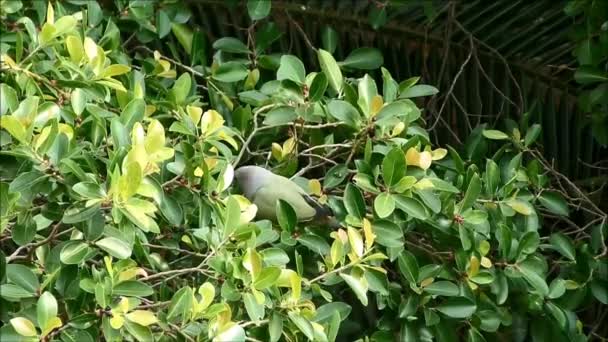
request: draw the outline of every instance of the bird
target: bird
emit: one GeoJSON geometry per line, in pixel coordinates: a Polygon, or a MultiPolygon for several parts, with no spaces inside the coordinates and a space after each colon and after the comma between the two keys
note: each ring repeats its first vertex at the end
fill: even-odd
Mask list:
{"type": "Polygon", "coordinates": [[[242,166],[235,170],[235,177],[241,191],[248,200],[257,206],[256,219],[266,219],[277,222],[276,204],[279,199],[284,200],[294,209],[298,222],[306,222],[329,226],[331,228],[338,228],[342,226],[333,215],[331,209],[319,203],[294,182],[287,178],[276,174],[262,167],[250,165],[251,166],[242,166]]]}

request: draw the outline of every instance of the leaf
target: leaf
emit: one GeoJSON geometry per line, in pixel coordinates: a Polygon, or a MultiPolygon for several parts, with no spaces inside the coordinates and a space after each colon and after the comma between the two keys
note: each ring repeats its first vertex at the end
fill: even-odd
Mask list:
{"type": "Polygon", "coordinates": [[[263,318],[265,314],[264,305],[258,303],[256,299],[253,294],[249,293],[245,293],[243,296],[243,300],[247,314],[252,321],[259,321],[263,318]]]}
{"type": "Polygon", "coordinates": [[[172,320],[175,318],[181,317],[184,322],[189,318],[189,314],[191,310],[194,298],[193,290],[187,286],[178,290],[173,296],[169,305],[167,316],[167,320],[172,320]]]}
{"type": "Polygon", "coordinates": [[[392,214],[395,208],[395,199],[392,194],[386,193],[382,193],[374,199],[374,208],[377,214],[380,218],[384,218],[392,214]]]}
{"type": "Polygon", "coordinates": [[[313,327],[309,321],[294,311],[291,311],[287,313],[289,318],[297,327],[310,341],[314,341],[314,331],[313,327]]]}
{"type": "Polygon", "coordinates": [[[82,222],[87,220],[91,218],[100,211],[100,205],[97,204],[86,208],[81,208],[73,207],[65,211],[62,220],[62,222],[66,224],[70,224],[82,222]]]}
{"type": "Polygon", "coordinates": [[[405,156],[403,152],[400,148],[393,148],[387,153],[382,162],[382,172],[383,178],[385,183],[389,188],[395,185],[405,176],[406,170],[406,163],[405,156]]]}
{"type": "Polygon", "coordinates": [[[356,128],[360,126],[361,117],[358,111],[353,105],[348,102],[341,100],[332,100],[328,103],[327,108],[329,115],[351,127],[356,128]]]}
{"type": "Polygon", "coordinates": [[[419,274],[419,267],[417,262],[414,256],[410,252],[403,250],[398,258],[398,267],[401,273],[409,283],[416,285],[419,274]]]}
{"type": "Polygon", "coordinates": [[[11,115],[4,115],[0,117],[0,127],[5,130],[9,132],[9,134],[23,144],[28,144],[29,140],[28,135],[26,132],[26,128],[23,125],[18,119],[11,115]]]}
{"type": "Polygon", "coordinates": [[[12,181],[9,186],[9,192],[16,193],[23,192],[48,178],[48,176],[37,171],[31,171],[27,172],[23,172],[12,181]]]}
{"type": "Polygon", "coordinates": [[[297,239],[297,241],[311,250],[322,256],[327,254],[330,250],[330,247],[326,241],[322,238],[316,235],[312,234],[304,234],[297,239]]]}
{"type": "Polygon", "coordinates": [[[477,308],[475,303],[466,298],[462,297],[452,298],[446,302],[436,307],[437,310],[447,316],[453,318],[465,318],[469,317],[474,314],[477,308]]]}
{"type": "MultiPolygon", "coordinates": [[[[276,76],[277,80],[291,80],[299,84],[303,84],[305,81],[305,77],[306,77],[304,65],[301,60],[297,57],[292,55],[282,55],[280,62],[280,66],[278,70],[276,76]]],[[[264,0],[262,1],[270,4],[270,2],[264,0]]]]}
{"type": "Polygon", "coordinates": [[[276,125],[280,125],[292,122],[297,118],[297,115],[294,108],[289,106],[282,106],[275,108],[267,113],[263,124],[269,126],[276,125]]]}
{"type": "Polygon", "coordinates": [[[40,296],[36,306],[37,316],[38,325],[43,328],[47,326],[51,319],[57,316],[58,311],[58,307],[57,302],[54,296],[50,292],[46,291],[40,296]]]}
{"type": "Polygon", "coordinates": [[[576,258],[575,249],[573,244],[570,238],[565,235],[561,233],[555,233],[550,236],[549,241],[554,248],[561,254],[565,257],[575,262],[576,258]]]}
{"type": "Polygon", "coordinates": [[[368,286],[367,282],[365,278],[357,278],[353,276],[346,274],[341,273],[340,276],[349,286],[353,291],[363,306],[368,306],[368,299],[367,294],[368,286]]]}
{"type": "Polygon", "coordinates": [[[596,67],[587,65],[582,65],[584,66],[579,66],[576,70],[574,74],[574,78],[578,83],[583,84],[590,84],[600,82],[604,82],[608,81],[608,72],[603,71],[596,67]]]}
{"type": "Polygon", "coordinates": [[[92,250],[87,244],[80,241],[70,241],[63,246],[60,253],[60,258],[61,262],[68,265],[73,264],[78,264],[82,263],[92,250]]]}
{"type": "Polygon", "coordinates": [[[265,0],[247,0],[247,6],[249,17],[253,20],[259,20],[265,18],[270,13],[271,5],[271,1],[265,0]]]}
{"type": "Polygon", "coordinates": [[[529,127],[526,133],[524,140],[524,146],[528,147],[529,146],[534,143],[540,134],[543,127],[539,124],[533,124],[533,125],[529,127]]]}
{"type": "Polygon", "coordinates": [[[434,295],[443,296],[457,296],[461,293],[457,285],[449,281],[438,281],[433,283],[423,288],[424,291],[434,295]]]}
{"type": "Polygon", "coordinates": [[[337,93],[339,94],[342,92],[343,84],[343,77],[341,71],[332,54],[322,49],[318,49],[317,54],[320,66],[325,75],[327,76],[330,87],[337,93]]]}
{"type": "Polygon", "coordinates": [[[414,85],[409,87],[400,92],[399,98],[411,98],[427,96],[431,96],[436,94],[440,91],[438,89],[432,86],[428,85],[414,85]]]}
{"type": "Polygon", "coordinates": [[[120,116],[120,122],[124,125],[127,132],[131,131],[136,122],[139,122],[143,120],[145,111],[145,103],[143,99],[133,98],[125,107],[122,112],[120,116]]]}
{"type": "Polygon", "coordinates": [[[336,49],[338,42],[339,39],[338,34],[335,29],[331,27],[326,25],[321,30],[321,39],[323,48],[330,53],[334,53],[336,49]]]}
{"type": "Polygon", "coordinates": [[[590,284],[590,286],[591,292],[596,299],[600,302],[606,305],[608,305],[608,282],[600,280],[601,279],[594,279],[590,284]]]}
{"type": "Polygon", "coordinates": [[[549,291],[547,284],[543,278],[536,272],[535,268],[531,267],[529,264],[524,262],[516,266],[519,271],[520,271],[524,278],[540,295],[544,296],[548,295],[549,291]]]}
{"type": "Polygon", "coordinates": [[[310,86],[309,93],[309,99],[313,102],[317,101],[321,99],[325,93],[328,86],[328,80],[326,76],[323,72],[318,72],[315,76],[310,86]]]}
{"type": "Polygon", "coordinates": [[[35,327],[33,323],[29,320],[27,318],[21,317],[18,317],[11,319],[10,322],[12,326],[19,335],[29,337],[33,336],[37,336],[37,332],[35,327]]]}
{"type": "Polygon", "coordinates": [[[40,287],[38,279],[32,270],[25,266],[20,264],[7,264],[6,267],[6,274],[8,281],[14,284],[31,293],[36,293],[40,287]]]}
{"type": "Polygon", "coordinates": [[[346,177],[348,173],[348,167],[344,164],[337,164],[328,170],[326,174],[324,179],[323,184],[324,189],[329,189],[335,187],[339,185],[343,182],[346,177]]]}
{"type": "Polygon", "coordinates": [[[353,216],[359,219],[364,219],[366,212],[366,206],[365,201],[361,192],[357,187],[350,183],[349,182],[346,186],[344,194],[344,204],[348,213],[353,216]]]}
{"type": "Polygon", "coordinates": [[[569,213],[568,204],[564,198],[560,194],[553,192],[543,191],[538,198],[540,202],[546,209],[555,214],[568,217],[569,213]]]}
{"type": "Polygon", "coordinates": [[[413,198],[402,195],[393,195],[394,199],[395,199],[396,207],[403,211],[410,216],[422,220],[426,220],[429,216],[424,206],[417,200],[413,198]]]}
{"type": "Polygon", "coordinates": [[[351,249],[357,257],[359,257],[363,256],[364,252],[364,243],[361,235],[358,230],[355,229],[351,227],[347,227],[347,233],[348,239],[351,249]]]}
{"type": "Polygon", "coordinates": [[[505,203],[514,210],[519,213],[526,216],[530,215],[534,212],[529,202],[517,199],[512,199],[514,200],[509,200],[505,203]]]}
{"type": "Polygon", "coordinates": [[[145,310],[135,310],[126,314],[125,317],[130,321],[146,327],[153,324],[157,324],[158,320],[153,312],[145,310]]]}
{"type": "Polygon", "coordinates": [[[375,220],[372,225],[373,225],[373,230],[376,236],[375,241],[379,244],[386,247],[395,248],[401,247],[404,243],[403,239],[404,239],[402,230],[398,225],[390,221],[386,220],[375,220]]]}
{"type": "Polygon", "coordinates": [[[145,297],[154,294],[154,291],[152,287],[140,281],[132,280],[128,280],[130,281],[125,281],[118,284],[113,287],[112,291],[113,295],[118,295],[136,297],[145,297]]]}
{"type": "Polygon", "coordinates": [[[122,75],[127,73],[131,70],[130,66],[126,65],[118,64],[113,64],[115,65],[110,65],[103,70],[100,76],[100,78],[105,78],[117,76],[122,75]]]}
{"type": "Polygon", "coordinates": [[[266,267],[268,268],[263,268],[253,284],[254,287],[258,290],[263,290],[275,284],[276,280],[280,277],[281,271],[278,267],[266,267]]]}
{"type": "Polygon", "coordinates": [[[282,229],[290,233],[294,231],[297,222],[297,218],[296,213],[292,206],[287,202],[281,199],[279,199],[276,204],[277,220],[282,229]]]}
{"type": "Polygon", "coordinates": [[[224,37],[217,40],[213,43],[213,49],[228,52],[230,53],[245,54],[249,53],[249,49],[247,47],[244,43],[237,39],[232,37],[224,37]]]}
{"type": "Polygon", "coordinates": [[[226,62],[221,64],[213,74],[213,78],[221,82],[231,83],[240,81],[244,79],[248,76],[248,71],[246,67],[243,63],[231,61],[232,62],[226,62]]]}
{"type": "Polygon", "coordinates": [[[187,25],[176,23],[172,23],[171,30],[177,39],[180,44],[188,55],[192,54],[193,38],[193,34],[191,30],[187,25]]]}
{"type": "Polygon", "coordinates": [[[362,47],[354,50],[347,56],[345,60],[338,64],[343,67],[358,69],[363,70],[373,70],[378,68],[383,65],[384,60],[381,52],[377,48],[362,47]]]}
{"type": "Polygon", "coordinates": [[[475,173],[471,179],[469,183],[468,187],[463,199],[459,204],[459,214],[466,210],[472,207],[475,202],[479,196],[481,192],[481,182],[479,176],[475,173]]]}
{"type": "Polygon", "coordinates": [[[492,140],[502,140],[509,139],[509,136],[503,132],[498,130],[483,130],[482,134],[485,137],[492,140]]]}
{"type": "Polygon", "coordinates": [[[125,241],[118,239],[114,237],[108,237],[95,242],[96,245],[104,250],[109,254],[114,257],[118,259],[126,259],[130,257],[132,252],[132,248],[125,241]]]}
{"type": "Polygon", "coordinates": [[[145,327],[138,324],[127,321],[126,321],[124,326],[127,330],[136,340],[140,342],[144,342],[153,341],[154,339],[150,330],[148,327],[145,327]]]}
{"type": "Polygon", "coordinates": [[[238,227],[240,225],[241,213],[240,205],[238,201],[234,196],[230,196],[227,201],[226,208],[226,218],[224,224],[223,236],[226,238],[230,237],[231,235],[238,227]]]}

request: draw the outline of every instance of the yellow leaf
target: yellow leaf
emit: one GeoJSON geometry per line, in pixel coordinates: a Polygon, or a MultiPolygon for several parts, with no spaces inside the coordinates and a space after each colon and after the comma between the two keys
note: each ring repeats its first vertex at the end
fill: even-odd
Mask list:
{"type": "Polygon", "coordinates": [[[473,282],[472,282],[468,280],[467,281],[467,282],[469,286],[472,290],[476,290],[478,287],[478,285],[473,282]]]}
{"type": "Polygon", "coordinates": [[[138,269],[136,268],[130,268],[120,272],[119,277],[119,282],[130,280],[131,280],[135,278],[138,272],[138,269]]]}
{"type": "Polygon", "coordinates": [[[262,260],[260,255],[252,248],[248,248],[244,256],[242,261],[243,267],[249,271],[252,277],[252,280],[256,281],[255,280],[261,271],[262,267],[262,260]]]}
{"type": "Polygon", "coordinates": [[[112,328],[117,329],[123,328],[122,327],[124,323],[124,318],[122,314],[114,314],[110,320],[110,324],[112,328]]]}
{"type": "Polygon", "coordinates": [[[359,232],[355,229],[351,227],[347,228],[348,239],[352,250],[359,259],[363,254],[364,252],[364,247],[363,240],[359,232]]]}
{"type": "Polygon", "coordinates": [[[41,337],[47,336],[50,333],[56,328],[60,328],[63,324],[60,318],[56,316],[48,320],[45,327],[42,330],[41,337]]]}
{"type": "Polygon", "coordinates": [[[317,179],[310,179],[308,183],[309,190],[311,194],[318,196],[321,196],[322,194],[322,187],[320,181],[317,179]]]}
{"type": "Polygon", "coordinates": [[[384,103],[383,104],[383,99],[381,95],[376,95],[372,98],[370,106],[370,117],[374,117],[382,108],[384,103]]]}
{"type": "Polygon", "coordinates": [[[478,274],[479,271],[480,263],[479,259],[475,256],[471,256],[468,271],[467,269],[467,273],[469,277],[473,277],[478,274]]]}
{"type": "Polygon", "coordinates": [[[207,110],[203,115],[201,121],[201,131],[202,135],[206,136],[210,135],[216,131],[223,126],[224,122],[225,122],[221,114],[214,110],[207,110]]]}
{"type": "Polygon", "coordinates": [[[144,140],[145,149],[148,154],[152,154],[156,152],[162,148],[165,144],[165,133],[163,125],[157,120],[152,119],[148,127],[147,135],[144,140]]]}
{"type": "Polygon", "coordinates": [[[104,69],[100,76],[102,78],[112,77],[122,75],[128,73],[131,69],[131,67],[127,65],[119,64],[112,64],[114,65],[110,65],[104,69]]]}
{"type": "Polygon", "coordinates": [[[135,310],[126,314],[126,318],[130,321],[138,324],[143,326],[147,326],[158,323],[158,320],[154,314],[153,312],[145,310],[135,310]]]}
{"type": "Polygon", "coordinates": [[[431,278],[427,278],[422,281],[421,281],[420,285],[421,287],[425,287],[433,283],[434,282],[434,278],[430,277],[431,278]]]}
{"type": "Polygon", "coordinates": [[[426,151],[419,153],[419,163],[418,165],[421,169],[426,170],[431,166],[432,160],[432,156],[430,152],[426,151]]]}
{"type": "Polygon", "coordinates": [[[27,144],[29,139],[27,138],[27,134],[25,126],[21,123],[18,119],[11,115],[4,115],[0,117],[0,127],[8,131],[11,136],[16,139],[23,144],[27,144]]]}
{"type": "Polygon", "coordinates": [[[205,309],[212,303],[215,296],[215,290],[214,286],[210,283],[206,282],[199,288],[198,292],[201,296],[202,297],[199,303],[201,307],[201,311],[205,309]]]}
{"type": "Polygon", "coordinates": [[[405,123],[401,121],[396,125],[393,128],[391,134],[392,137],[397,136],[402,133],[405,128],[405,123]]]}
{"type": "Polygon", "coordinates": [[[505,203],[508,205],[514,210],[519,213],[526,216],[532,214],[532,209],[530,208],[530,204],[521,200],[510,200],[505,203]]]}
{"type": "Polygon", "coordinates": [[[338,240],[334,240],[331,247],[330,252],[330,261],[331,259],[332,266],[336,266],[342,259],[344,255],[343,246],[344,246],[342,242],[338,240]]]}
{"type": "Polygon", "coordinates": [[[202,108],[188,105],[186,108],[186,111],[189,116],[195,125],[199,125],[198,124],[201,119],[202,113],[202,108]]]}
{"type": "Polygon", "coordinates": [[[443,148],[440,148],[436,149],[431,152],[432,158],[433,161],[440,160],[444,158],[447,154],[447,150],[443,148]]]}
{"type": "Polygon", "coordinates": [[[66,47],[70,56],[71,62],[78,64],[82,61],[84,48],[82,41],[79,37],[73,35],[69,35],[65,40],[66,47]]]}
{"type": "Polygon", "coordinates": [[[47,10],[46,23],[51,24],[51,25],[55,23],[55,20],[54,9],[51,2],[49,2],[48,5],[47,10]]]}
{"type": "Polygon", "coordinates": [[[485,268],[490,268],[492,267],[492,263],[490,259],[484,256],[484,257],[481,258],[481,260],[480,264],[485,268]]]}
{"type": "Polygon", "coordinates": [[[96,43],[91,39],[91,38],[87,37],[85,37],[84,42],[84,51],[90,63],[96,56],[97,58],[98,50],[96,43]]]}
{"type": "Polygon", "coordinates": [[[147,117],[151,116],[154,112],[156,112],[157,107],[153,105],[146,105],[145,110],[145,116],[147,117]]]}
{"type": "Polygon", "coordinates": [[[295,147],[295,141],[293,138],[293,137],[288,139],[283,143],[282,152],[283,157],[284,157],[292,153],[295,147]]]}
{"type": "Polygon", "coordinates": [[[425,189],[434,188],[434,186],[432,182],[427,178],[424,178],[420,180],[414,185],[417,189],[421,189],[421,190],[425,189]]]}
{"type": "Polygon", "coordinates": [[[273,142],[271,148],[271,152],[273,157],[279,162],[283,160],[283,156],[282,147],[277,143],[273,142]]]}
{"type": "Polygon", "coordinates": [[[118,310],[120,310],[119,312],[125,313],[128,312],[129,308],[129,299],[126,297],[122,297],[118,305],[118,310]]]}
{"type": "Polygon", "coordinates": [[[406,159],[407,165],[411,165],[416,166],[419,164],[419,152],[414,148],[412,147],[408,149],[406,153],[406,159]]]}
{"type": "Polygon", "coordinates": [[[17,317],[12,319],[11,318],[10,322],[14,329],[19,335],[28,337],[35,336],[38,334],[34,325],[29,319],[22,317],[17,317]]]}
{"type": "Polygon", "coordinates": [[[365,239],[366,249],[367,250],[371,249],[373,245],[376,236],[373,232],[371,223],[365,217],[363,220],[363,227],[365,239]]]}

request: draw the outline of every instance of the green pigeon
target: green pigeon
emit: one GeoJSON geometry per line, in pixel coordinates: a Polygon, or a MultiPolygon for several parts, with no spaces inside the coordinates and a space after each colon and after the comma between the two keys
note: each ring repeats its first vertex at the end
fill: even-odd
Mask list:
{"type": "Polygon", "coordinates": [[[327,207],[320,204],[295,183],[287,178],[276,174],[264,168],[256,166],[244,166],[235,170],[235,174],[236,180],[244,196],[250,201],[257,206],[256,219],[267,219],[277,222],[276,204],[279,199],[283,200],[291,205],[295,212],[299,222],[310,222],[322,225],[327,225],[333,228],[336,228],[341,226],[337,220],[332,216],[331,210],[327,207]]]}

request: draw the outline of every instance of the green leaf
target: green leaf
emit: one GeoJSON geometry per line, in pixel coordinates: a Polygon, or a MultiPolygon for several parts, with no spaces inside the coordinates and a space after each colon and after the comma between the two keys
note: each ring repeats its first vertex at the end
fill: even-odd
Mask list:
{"type": "Polygon", "coordinates": [[[359,219],[364,219],[366,212],[366,206],[365,201],[361,192],[357,187],[350,183],[349,182],[346,186],[344,194],[344,204],[346,209],[349,214],[359,219]]]}
{"type": "Polygon", "coordinates": [[[524,278],[540,295],[545,296],[549,294],[549,289],[546,282],[544,278],[539,275],[534,267],[529,264],[525,262],[517,265],[517,269],[520,271],[524,278]]]}
{"type": "Polygon", "coordinates": [[[105,251],[112,256],[118,259],[126,259],[130,257],[132,252],[131,246],[124,241],[113,237],[107,237],[95,242],[96,245],[105,251]]]}
{"type": "Polygon", "coordinates": [[[254,295],[250,293],[243,294],[243,299],[246,311],[249,317],[253,321],[259,321],[263,318],[265,314],[264,305],[258,303],[254,295]]]}
{"type": "Polygon", "coordinates": [[[286,265],[290,261],[289,257],[286,252],[282,249],[272,247],[274,248],[268,248],[261,251],[261,253],[264,263],[270,266],[281,266],[286,265]]]}
{"type": "Polygon", "coordinates": [[[411,123],[417,120],[420,116],[420,110],[410,101],[397,101],[384,106],[376,116],[376,124],[381,126],[385,124],[392,123],[392,119],[398,118],[400,119],[404,118],[407,122],[411,123]]]}
{"type": "Polygon", "coordinates": [[[143,99],[135,98],[125,106],[120,116],[120,121],[126,128],[127,132],[131,132],[135,123],[143,121],[145,110],[146,105],[143,99]]]}
{"type": "Polygon", "coordinates": [[[317,101],[321,99],[325,93],[328,86],[328,81],[327,76],[322,72],[318,72],[315,76],[310,86],[309,93],[309,99],[313,102],[317,101]]]}
{"type": "Polygon", "coordinates": [[[303,317],[296,312],[291,310],[288,314],[289,318],[306,337],[310,340],[314,340],[314,331],[313,327],[308,320],[303,317]]]}
{"type": "Polygon", "coordinates": [[[247,6],[249,17],[253,20],[259,20],[265,18],[270,13],[271,5],[271,1],[265,0],[247,0],[247,6]]]}
{"type": "Polygon", "coordinates": [[[246,341],[246,335],[244,329],[239,325],[233,322],[227,324],[223,327],[221,331],[213,340],[213,342],[222,342],[226,341],[237,342],[242,342],[246,341]]]}
{"type": "Polygon", "coordinates": [[[317,53],[320,66],[325,75],[327,76],[330,87],[337,93],[339,94],[342,92],[343,84],[343,77],[341,71],[332,54],[322,49],[318,49],[317,53]]]}
{"type": "Polygon", "coordinates": [[[12,181],[9,186],[9,192],[18,193],[25,191],[32,188],[35,185],[43,181],[48,178],[48,175],[43,174],[38,171],[31,171],[27,172],[23,172],[12,181]]]}
{"type": "Polygon", "coordinates": [[[161,9],[162,10],[158,10],[156,18],[156,24],[158,36],[161,39],[167,36],[171,31],[171,27],[172,25],[171,20],[168,15],[166,11],[161,9]]]}
{"type": "Polygon", "coordinates": [[[392,149],[387,153],[382,162],[382,173],[385,184],[390,188],[395,185],[405,176],[406,170],[406,164],[405,155],[401,149],[396,147],[392,149]]]}
{"type": "Polygon", "coordinates": [[[374,199],[374,208],[377,214],[380,218],[384,218],[392,214],[395,208],[395,199],[392,194],[386,193],[382,193],[374,199]]]}
{"type": "Polygon", "coordinates": [[[600,82],[604,82],[608,81],[608,72],[602,70],[596,67],[587,65],[582,65],[584,66],[579,66],[576,70],[574,74],[574,78],[578,83],[583,84],[590,84],[600,82]]]}
{"type": "Polygon", "coordinates": [[[58,307],[57,302],[54,296],[50,292],[46,291],[40,297],[38,301],[36,306],[37,314],[38,325],[42,328],[46,327],[48,322],[53,318],[57,316],[58,312],[58,307]]]}
{"type": "Polygon", "coordinates": [[[538,198],[540,202],[546,209],[555,214],[568,217],[569,213],[568,204],[564,198],[559,194],[555,192],[551,192],[543,191],[538,198]]]}
{"type": "Polygon", "coordinates": [[[280,314],[274,313],[269,323],[269,327],[268,328],[269,332],[270,342],[277,342],[281,338],[283,330],[283,320],[280,314]]]}
{"type": "Polygon", "coordinates": [[[85,243],[81,241],[70,241],[63,246],[60,253],[60,259],[62,263],[69,265],[74,264],[78,264],[82,263],[85,259],[93,250],[85,243]]]}
{"type": "Polygon", "coordinates": [[[150,328],[142,326],[136,323],[131,322],[127,320],[124,325],[126,329],[137,341],[141,342],[145,342],[154,341],[154,339],[152,334],[150,328]]]}
{"type": "Polygon", "coordinates": [[[297,218],[296,213],[292,206],[287,202],[281,199],[279,199],[276,204],[277,220],[282,229],[290,233],[294,231],[297,222],[297,218]]]}
{"type": "Polygon", "coordinates": [[[271,110],[267,113],[263,124],[268,126],[277,125],[281,125],[289,123],[295,120],[298,117],[294,108],[289,106],[281,106],[271,110]]]}
{"type": "Polygon", "coordinates": [[[593,295],[597,300],[605,305],[608,305],[608,282],[604,281],[600,279],[594,279],[590,284],[590,288],[593,295]]]}
{"type": "Polygon", "coordinates": [[[9,132],[9,134],[23,144],[28,144],[29,140],[28,135],[26,131],[26,127],[24,127],[22,123],[12,115],[4,115],[0,117],[0,127],[5,130],[9,132]]]}
{"type": "Polygon", "coordinates": [[[483,130],[482,134],[485,137],[492,140],[502,140],[509,139],[509,136],[503,132],[498,130],[483,130]]]}
{"type": "Polygon", "coordinates": [[[461,293],[457,285],[449,281],[438,281],[433,283],[423,288],[424,291],[434,295],[443,296],[457,296],[461,293]]]}
{"type": "Polygon", "coordinates": [[[323,48],[327,51],[332,54],[335,52],[338,42],[339,38],[337,33],[336,30],[329,26],[324,26],[321,31],[321,39],[323,48]]]}
{"type": "Polygon", "coordinates": [[[340,66],[350,68],[364,70],[371,70],[379,68],[383,64],[384,60],[381,52],[375,48],[363,47],[354,50],[347,56],[345,60],[339,63],[340,66]]]}
{"type": "Polygon", "coordinates": [[[6,267],[6,272],[7,280],[12,283],[31,293],[36,293],[40,287],[40,284],[37,277],[31,269],[23,265],[19,264],[7,264],[6,267]]]}
{"type": "Polygon", "coordinates": [[[190,28],[186,24],[173,23],[171,26],[171,30],[177,39],[180,44],[189,56],[192,52],[193,40],[193,34],[190,28]]]}
{"type": "Polygon", "coordinates": [[[237,229],[240,224],[241,213],[240,206],[238,201],[235,197],[231,196],[227,199],[226,210],[225,214],[226,218],[224,224],[223,237],[226,238],[230,237],[233,232],[237,229]]]}
{"type": "Polygon", "coordinates": [[[390,221],[386,220],[375,220],[373,223],[372,229],[376,237],[376,242],[381,245],[386,247],[393,248],[397,248],[403,246],[404,242],[404,235],[400,227],[396,224],[390,221]]]}
{"type": "MultiPolygon", "coordinates": [[[[280,66],[278,70],[276,76],[277,80],[291,80],[299,84],[304,84],[306,76],[304,65],[301,60],[297,57],[292,55],[282,55],[280,62],[280,66]]],[[[263,1],[269,3],[269,1],[263,1]]]]}
{"type": "Polygon", "coordinates": [[[181,317],[185,322],[189,317],[191,311],[194,298],[194,293],[190,287],[186,286],[178,290],[173,296],[170,303],[168,310],[167,319],[171,321],[176,318],[181,317]]]}
{"type": "Polygon", "coordinates": [[[322,238],[316,235],[312,234],[304,234],[297,239],[298,242],[307,247],[311,250],[322,256],[327,254],[330,250],[329,244],[322,238]]]}
{"type": "Polygon", "coordinates": [[[246,67],[243,63],[237,62],[231,61],[233,62],[226,62],[221,64],[213,74],[213,78],[221,82],[231,83],[240,81],[244,79],[248,76],[248,71],[246,67]]]}
{"type": "Polygon", "coordinates": [[[326,174],[323,183],[323,189],[329,189],[335,187],[339,185],[343,182],[346,177],[348,173],[348,167],[344,164],[338,164],[329,169],[326,174]]]}
{"type": "Polygon", "coordinates": [[[518,255],[523,254],[527,255],[532,254],[536,251],[540,243],[540,237],[537,231],[528,231],[522,235],[519,242],[518,249],[519,250],[518,255]]]}
{"type": "Polygon", "coordinates": [[[250,52],[246,45],[241,41],[235,38],[231,37],[224,37],[215,41],[212,46],[214,50],[220,50],[225,52],[241,54],[247,54],[250,52]]]}
{"type": "Polygon", "coordinates": [[[80,208],[74,207],[70,208],[64,212],[64,215],[61,221],[66,224],[70,224],[82,222],[87,220],[91,218],[100,211],[100,204],[89,207],[85,208],[80,208]]]}
{"type": "Polygon", "coordinates": [[[440,91],[438,89],[432,86],[428,85],[414,85],[405,89],[400,93],[399,98],[411,98],[427,96],[431,96],[436,94],[440,91]]]}
{"type": "Polygon", "coordinates": [[[2,284],[0,287],[0,295],[8,301],[18,302],[26,298],[33,298],[36,294],[32,292],[27,291],[21,287],[13,284],[2,284]]]}
{"type": "Polygon", "coordinates": [[[275,284],[276,280],[280,277],[281,271],[278,267],[267,267],[263,269],[257,277],[253,285],[257,290],[263,290],[275,284]]]}
{"type": "Polygon", "coordinates": [[[401,273],[410,284],[416,284],[418,279],[419,273],[419,267],[415,257],[408,251],[403,250],[398,258],[398,267],[401,273]]]}
{"type": "Polygon", "coordinates": [[[120,283],[114,286],[112,291],[113,295],[121,296],[140,297],[145,297],[154,294],[154,289],[150,286],[140,281],[133,280],[129,280],[120,283]]]}
{"type": "Polygon", "coordinates": [[[474,314],[477,309],[476,304],[468,299],[463,297],[459,297],[455,298],[451,298],[446,302],[436,307],[437,310],[447,316],[453,318],[465,318],[469,317],[474,314]]]}
{"type": "Polygon", "coordinates": [[[350,315],[352,308],[351,306],[343,302],[332,302],[322,305],[316,309],[316,314],[314,318],[315,322],[322,324],[330,321],[334,313],[338,313],[341,321],[343,321],[350,315]]]}
{"type": "Polygon", "coordinates": [[[472,207],[475,202],[479,196],[481,192],[481,182],[479,176],[476,174],[474,174],[469,183],[467,190],[463,199],[459,204],[459,214],[466,210],[472,207]]]}
{"type": "Polygon", "coordinates": [[[347,274],[341,273],[340,276],[349,286],[353,291],[363,306],[368,306],[368,299],[367,294],[368,286],[367,282],[365,278],[358,278],[347,274]]]}
{"type": "Polygon", "coordinates": [[[555,233],[550,236],[549,240],[552,246],[561,254],[565,257],[575,262],[576,258],[575,249],[573,244],[570,238],[565,235],[561,233],[555,233]]]}
{"type": "Polygon", "coordinates": [[[354,106],[348,102],[341,100],[331,100],[327,106],[327,110],[330,116],[342,122],[351,127],[356,128],[360,127],[361,118],[360,114],[354,106]]]}
{"type": "Polygon", "coordinates": [[[430,216],[421,202],[413,198],[402,195],[393,195],[396,203],[396,207],[403,211],[410,216],[421,220],[425,220],[430,216]]]}
{"type": "Polygon", "coordinates": [[[524,140],[524,146],[528,147],[529,146],[534,143],[540,134],[542,129],[541,125],[539,124],[533,124],[533,125],[529,127],[526,133],[524,140]]]}

